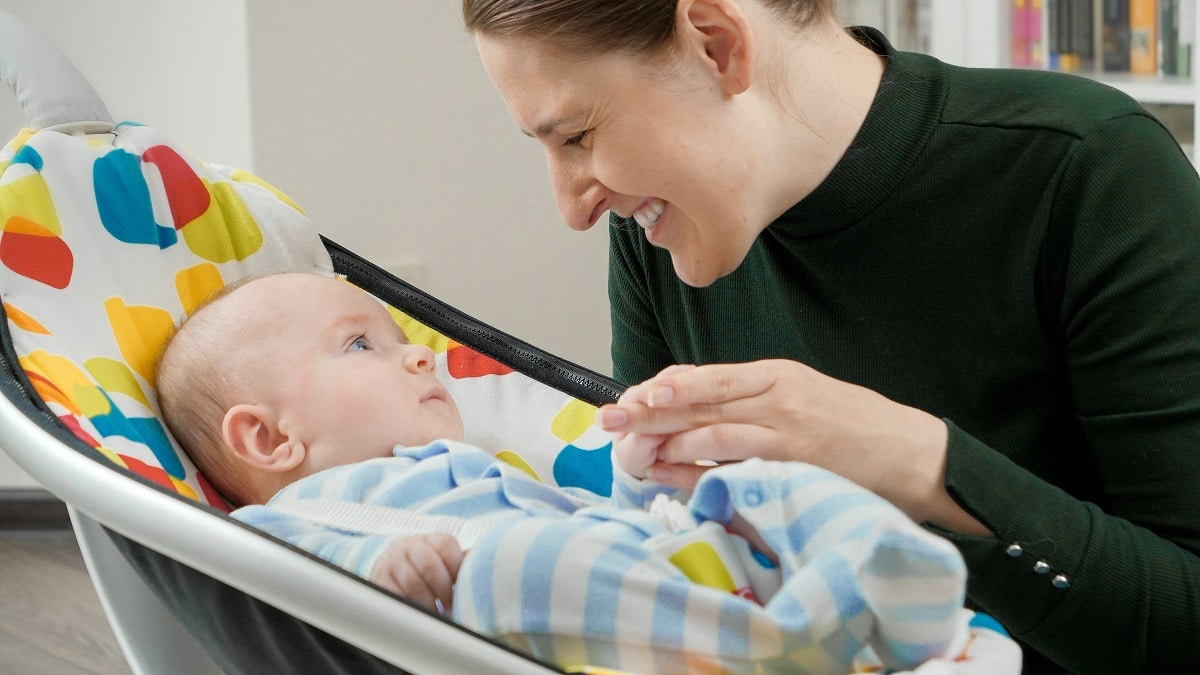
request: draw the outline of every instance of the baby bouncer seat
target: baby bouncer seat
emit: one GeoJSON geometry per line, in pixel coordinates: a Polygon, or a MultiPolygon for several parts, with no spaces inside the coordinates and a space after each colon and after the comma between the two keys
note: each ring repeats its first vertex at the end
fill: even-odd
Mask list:
{"type": "MultiPolygon", "coordinates": [[[[320,234],[288,196],[248,172],[202,160],[149,126],[113,121],[103,103],[67,60],[37,32],[11,15],[0,12],[0,75],[19,100],[30,124],[0,151],[0,446],[29,474],[65,502],[103,607],[129,664],[136,673],[533,673],[565,671],[466,629],[327,562],[229,517],[229,507],[179,448],[160,421],[154,388],[154,360],[178,319],[224,285],[247,276],[289,270],[340,276],[381,299],[412,341],[429,345],[437,356],[438,375],[462,409],[467,439],[545,484],[581,488],[607,497],[611,487],[610,437],[593,425],[596,407],[620,395],[616,382],[490,327],[404,282],[320,234]]],[[[968,660],[961,672],[987,672],[987,665],[968,660]]],[[[936,672],[960,672],[944,661],[936,672]]],[[[597,670],[580,663],[573,672],[597,670]]]]}
{"type": "Polygon", "coordinates": [[[0,74],[20,102],[30,124],[0,152],[0,287],[4,318],[0,331],[0,444],[30,476],[66,503],[93,582],[125,656],[135,673],[296,672],[347,673],[517,673],[562,672],[409,604],[370,583],[228,517],[228,507],[168,435],[158,417],[152,374],[155,355],[177,318],[219,287],[244,276],[286,270],[339,274],[388,303],[413,340],[428,343],[438,354],[439,375],[463,408],[469,441],[511,449],[506,458],[545,481],[604,489],[607,437],[590,426],[596,405],[617,395],[615,383],[471,319],[319,235],[294,202],[247,172],[202,161],[148,126],[114,121],[91,87],[47,40],[21,20],[0,11],[0,74]],[[520,448],[550,449],[537,457],[520,448]]]}

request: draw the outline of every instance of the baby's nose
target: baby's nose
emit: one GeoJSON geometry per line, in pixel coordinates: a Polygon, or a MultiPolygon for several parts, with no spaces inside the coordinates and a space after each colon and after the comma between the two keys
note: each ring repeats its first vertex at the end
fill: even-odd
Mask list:
{"type": "Polygon", "coordinates": [[[410,344],[404,347],[403,361],[406,367],[413,372],[417,372],[432,371],[435,366],[435,354],[431,349],[423,345],[410,344]]]}

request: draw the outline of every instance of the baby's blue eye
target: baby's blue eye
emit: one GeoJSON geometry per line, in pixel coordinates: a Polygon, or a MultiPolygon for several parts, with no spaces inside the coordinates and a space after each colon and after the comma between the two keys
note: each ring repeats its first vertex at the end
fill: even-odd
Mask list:
{"type": "Polygon", "coordinates": [[[368,340],[364,337],[359,336],[349,346],[348,350],[370,350],[371,346],[368,340]]]}

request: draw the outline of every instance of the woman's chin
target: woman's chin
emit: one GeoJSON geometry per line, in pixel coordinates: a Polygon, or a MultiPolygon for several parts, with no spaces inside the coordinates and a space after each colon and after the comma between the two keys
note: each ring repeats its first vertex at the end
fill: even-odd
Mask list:
{"type": "Polygon", "coordinates": [[[672,260],[675,271],[679,279],[689,286],[700,288],[709,286],[720,278],[732,272],[736,267],[726,270],[713,264],[702,260],[681,260],[681,257],[672,252],[672,260]]]}

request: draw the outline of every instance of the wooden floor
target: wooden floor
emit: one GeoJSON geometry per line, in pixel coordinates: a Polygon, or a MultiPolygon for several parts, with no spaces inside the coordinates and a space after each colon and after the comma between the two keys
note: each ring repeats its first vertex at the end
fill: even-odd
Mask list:
{"type": "Polygon", "coordinates": [[[74,537],[68,532],[46,533],[0,533],[0,672],[36,675],[63,674],[128,675],[131,671],[124,660],[89,579],[74,537]]]}

